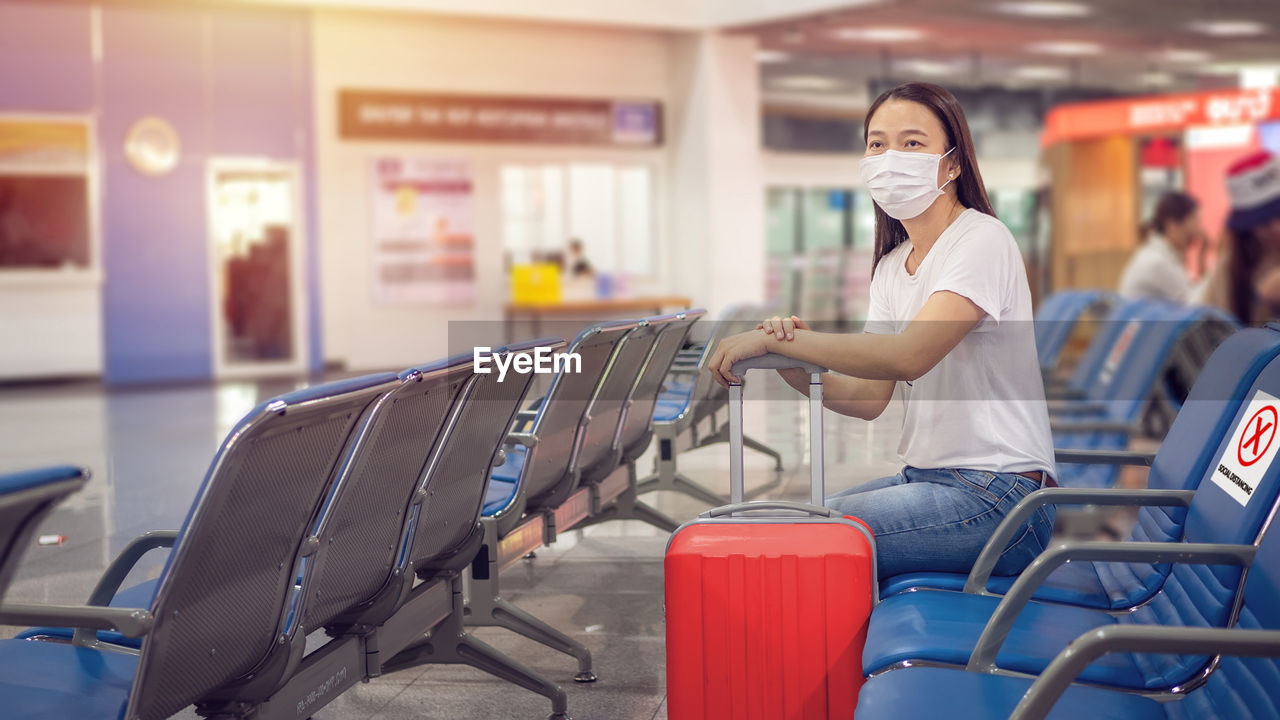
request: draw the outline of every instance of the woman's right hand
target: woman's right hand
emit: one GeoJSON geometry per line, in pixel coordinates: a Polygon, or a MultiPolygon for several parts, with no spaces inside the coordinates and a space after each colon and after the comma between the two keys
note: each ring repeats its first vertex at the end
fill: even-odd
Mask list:
{"type": "Polygon", "coordinates": [[[794,314],[786,318],[776,316],[768,318],[757,324],[756,328],[768,334],[774,335],[778,340],[794,340],[794,330],[800,329],[805,330],[810,329],[808,325],[794,314]]]}

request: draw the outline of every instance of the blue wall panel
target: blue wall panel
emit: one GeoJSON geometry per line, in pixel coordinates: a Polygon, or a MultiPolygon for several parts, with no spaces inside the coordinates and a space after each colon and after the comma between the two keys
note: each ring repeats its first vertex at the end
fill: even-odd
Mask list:
{"type": "Polygon", "coordinates": [[[139,6],[107,6],[103,12],[103,104],[100,130],[104,149],[103,258],[106,282],[104,293],[106,377],[111,383],[208,378],[212,375],[209,270],[206,230],[204,161],[208,153],[205,113],[205,28],[200,13],[139,6]],[[142,176],[125,160],[122,150],[129,127],[143,116],[160,116],[174,126],[180,138],[181,154],[177,169],[161,177],[142,176]]]}

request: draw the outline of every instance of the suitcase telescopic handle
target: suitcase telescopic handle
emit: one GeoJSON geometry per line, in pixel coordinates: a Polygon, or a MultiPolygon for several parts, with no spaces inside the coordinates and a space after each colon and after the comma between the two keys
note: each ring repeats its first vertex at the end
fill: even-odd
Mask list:
{"type": "Polygon", "coordinates": [[[784,510],[801,512],[812,516],[829,518],[840,516],[837,511],[827,508],[803,503],[782,501],[752,501],[732,504],[713,509],[704,514],[704,517],[717,518],[732,516],[741,512],[756,510],[784,510]]]}
{"type": "Polygon", "coordinates": [[[776,353],[766,353],[762,355],[741,360],[733,364],[730,372],[735,376],[741,378],[745,371],[753,369],[801,369],[811,374],[827,372],[827,369],[816,364],[807,362],[776,353]]]}
{"type": "MultiPolygon", "coordinates": [[[[754,369],[801,369],[810,374],[809,393],[810,407],[811,457],[810,467],[811,481],[810,503],[815,506],[823,506],[825,497],[823,471],[824,454],[822,428],[822,374],[828,370],[818,365],[775,353],[766,353],[759,356],[738,361],[731,367],[731,374],[742,379],[746,371],[754,369]]],[[[742,393],[742,383],[732,383],[729,388],[730,452],[730,498],[732,503],[741,503],[744,498],[742,393]]]]}

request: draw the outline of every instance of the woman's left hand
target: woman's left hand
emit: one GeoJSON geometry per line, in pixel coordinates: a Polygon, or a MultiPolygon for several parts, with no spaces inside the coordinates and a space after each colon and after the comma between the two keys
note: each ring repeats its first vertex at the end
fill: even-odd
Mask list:
{"type": "Polygon", "coordinates": [[[768,350],[768,345],[778,342],[758,329],[723,338],[717,346],[707,366],[716,381],[727,388],[730,384],[742,382],[739,378],[731,374],[732,365],[740,360],[764,355],[768,350]]]}

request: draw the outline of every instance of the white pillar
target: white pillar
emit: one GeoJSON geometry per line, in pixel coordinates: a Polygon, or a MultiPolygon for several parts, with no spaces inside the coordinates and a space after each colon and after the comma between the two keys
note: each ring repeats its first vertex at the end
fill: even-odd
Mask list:
{"type": "Polygon", "coordinates": [[[764,195],[760,120],[761,108],[755,37],[709,31],[674,37],[672,59],[672,106],[668,115],[668,141],[672,159],[669,202],[671,242],[666,264],[671,292],[688,295],[714,317],[729,304],[741,302],[759,303],[763,298],[765,245],[764,195]]]}

